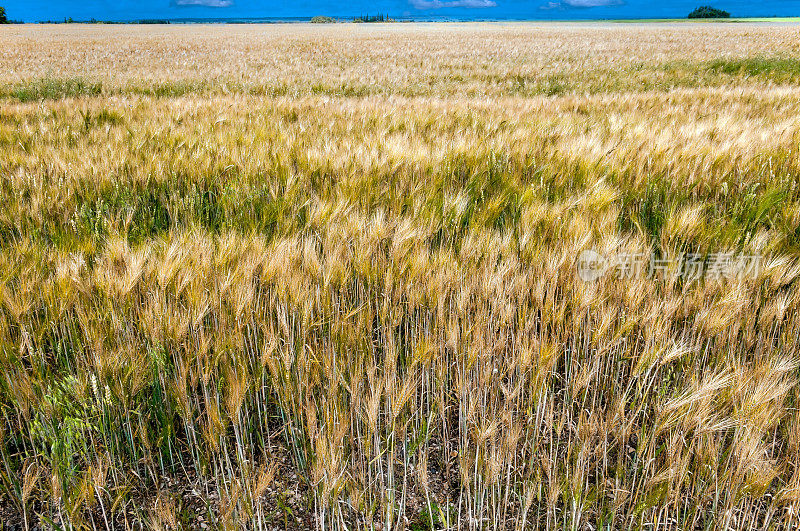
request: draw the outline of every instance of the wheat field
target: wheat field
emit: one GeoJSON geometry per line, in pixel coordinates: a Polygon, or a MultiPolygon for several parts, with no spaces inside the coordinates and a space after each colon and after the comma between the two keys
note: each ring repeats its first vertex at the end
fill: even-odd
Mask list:
{"type": "Polygon", "coordinates": [[[2,529],[352,529],[378,531],[448,529],[782,529],[800,526],[800,29],[790,24],[452,23],[412,24],[109,26],[105,25],[0,26],[0,520],[2,529]],[[580,257],[588,250],[609,256],[657,257],[663,267],[583,278],[580,257]],[[738,275],[711,267],[719,257],[758,257],[758,266],[738,275]],[[687,277],[688,264],[700,261],[704,274],[687,277]]]}

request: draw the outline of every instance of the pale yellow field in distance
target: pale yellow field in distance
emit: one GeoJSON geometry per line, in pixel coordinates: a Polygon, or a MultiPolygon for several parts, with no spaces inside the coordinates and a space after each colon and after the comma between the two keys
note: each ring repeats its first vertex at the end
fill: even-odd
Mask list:
{"type": "Polygon", "coordinates": [[[326,25],[31,25],[0,27],[0,522],[95,529],[436,529],[774,529],[800,526],[800,431],[798,375],[800,332],[800,27],[787,23],[546,23],[348,24],[326,25]],[[576,266],[583,250],[602,254],[670,258],[666,271],[582,280],[576,266]],[[682,261],[689,256],[707,266],[725,255],[759,257],[760,266],[743,274],[683,275],[682,261]]]}
{"type": "Polygon", "coordinates": [[[794,24],[615,24],[454,23],[448,24],[224,25],[114,26],[92,25],[31,25],[2,28],[3,53],[0,57],[0,74],[6,84],[45,77],[67,78],[78,76],[118,89],[150,83],[187,81],[254,90],[306,93],[316,91],[420,95],[461,95],[482,96],[521,95],[553,77],[578,90],[606,91],[612,88],[637,89],[639,83],[663,86],[700,83],[708,74],[694,71],[694,62],[753,56],[789,56],[800,53],[800,29],[794,24]],[[667,66],[680,72],[661,70],[667,66]]]}

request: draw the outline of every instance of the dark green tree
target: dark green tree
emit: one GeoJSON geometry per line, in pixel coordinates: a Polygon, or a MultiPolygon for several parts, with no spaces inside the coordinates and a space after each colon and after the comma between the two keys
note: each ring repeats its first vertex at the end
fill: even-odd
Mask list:
{"type": "Polygon", "coordinates": [[[4,7],[0,6],[0,24],[7,24],[9,23],[8,19],[6,15],[6,12],[4,7]]]}
{"type": "Polygon", "coordinates": [[[688,15],[688,18],[693,19],[718,18],[729,18],[731,13],[709,6],[702,6],[697,8],[688,15]]]}

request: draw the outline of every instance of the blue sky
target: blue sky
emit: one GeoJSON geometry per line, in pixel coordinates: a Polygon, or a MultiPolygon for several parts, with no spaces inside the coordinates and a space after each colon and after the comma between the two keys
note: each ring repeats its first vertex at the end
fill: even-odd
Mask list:
{"type": "Polygon", "coordinates": [[[263,17],[305,17],[322,14],[342,17],[381,12],[396,17],[447,17],[487,19],[577,19],[682,17],[699,5],[710,4],[729,11],[735,16],[800,16],[800,0],[765,0],[758,2],[743,0],[673,0],[658,2],[643,0],[350,0],[346,2],[322,0],[83,0],[0,0],[0,4],[6,7],[9,18],[27,21],[51,20],[71,17],[75,19],[130,20],[145,18],[240,18],[263,17]]]}

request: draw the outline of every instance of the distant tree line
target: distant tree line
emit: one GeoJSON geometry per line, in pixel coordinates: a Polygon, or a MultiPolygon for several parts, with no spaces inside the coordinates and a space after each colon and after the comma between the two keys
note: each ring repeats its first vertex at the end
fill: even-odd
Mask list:
{"type": "MultiPolygon", "coordinates": [[[[393,22],[395,21],[386,14],[380,14],[376,15],[362,15],[352,18],[352,22],[359,23],[370,23],[393,22]]],[[[340,22],[338,20],[329,16],[321,16],[315,16],[311,18],[311,23],[319,24],[340,22]]]]}
{"type": "Polygon", "coordinates": [[[102,24],[106,25],[125,24],[171,24],[172,22],[167,19],[144,19],[129,21],[116,21],[92,19],[86,20],[76,20],[71,17],[66,17],[62,20],[42,20],[37,22],[40,24],[102,24]]]}
{"type": "Polygon", "coordinates": [[[692,11],[688,16],[688,18],[693,19],[720,18],[728,18],[731,16],[729,12],[709,6],[701,6],[692,11]]]}
{"type": "Polygon", "coordinates": [[[383,14],[376,15],[362,15],[358,17],[353,17],[353,22],[375,23],[388,22],[392,20],[387,15],[383,14]]]}

